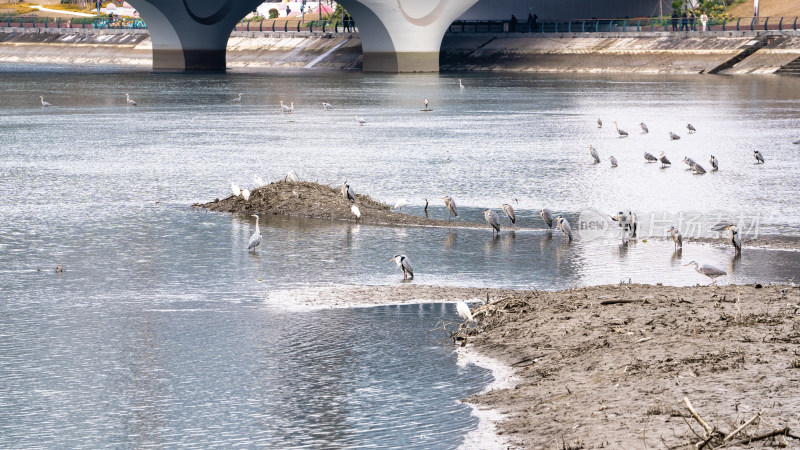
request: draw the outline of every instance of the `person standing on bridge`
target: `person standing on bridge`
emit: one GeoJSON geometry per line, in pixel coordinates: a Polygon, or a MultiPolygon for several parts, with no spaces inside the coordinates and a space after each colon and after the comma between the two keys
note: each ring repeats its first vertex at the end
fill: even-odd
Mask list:
{"type": "Polygon", "coordinates": [[[708,16],[703,11],[700,17],[700,21],[702,25],[702,30],[703,32],[707,31],[708,16]]]}
{"type": "Polygon", "coordinates": [[[688,27],[688,20],[686,12],[684,11],[681,15],[681,22],[680,31],[686,31],[688,27]]]}
{"type": "Polygon", "coordinates": [[[696,31],[696,15],[695,17],[693,10],[691,13],[690,11],[689,22],[689,30],[692,31],[696,31]]]}
{"type": "Polygon", "coordinates": [[[672,27],[672,31],[678,31],[678,26],[677,28],[678,20],[678,16],[677,11],[673,11],[673,13],[671,17],[672,27]]]}

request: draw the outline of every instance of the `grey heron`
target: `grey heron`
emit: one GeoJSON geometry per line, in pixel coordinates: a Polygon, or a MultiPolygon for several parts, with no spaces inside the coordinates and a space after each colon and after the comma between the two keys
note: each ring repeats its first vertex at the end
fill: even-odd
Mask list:
{"type": "Polygon", "coordinates": [[[553,218],[552,214],[549,209],[545,208],[544,208],[540,210],[540,215],[545,223],[547,224],[548,228],[552,228],[553,222],[553,218]]]}
{"type": "Polygon", "coordinates": [[[614,156],[610,156],[609,160],[611,165],[611,167],[616,167],[618,166],[618,162],[616,158],[614,156]]]}
{"type": "Polygon", "coordinates": [[[671,164],[670,160],[666,157],[664,152],[662,151],[659,156],[658,160],[661,162],[662,166],[662,168],[666,167],[667,165],[671,165],[671,164]]]}
{"type": "Polygon", "coordinates": [[[130,98],[129,93],[125,93],[126,97],[126,103],[131,106],[135,106],[138,104],[134,100],[130,98]]]}
{"type": "Polygon", "coordinates": [[[686,127],[689,133],[693,133],[697,131],[696,130],[694,126],[692,124],[688,123],[687,123],[686,127]]]}
{"type": "Polygon", "coordinates": [[[362,126],[367,123],[364,119],[359,117],[356,115],[353,116],[357,123],[358,122],[362,126]]]}
{"type": "Polygon", "coordinates": [[[52,106],[51,103],[44,101],[43,96],[40,96],[40,99],[42,107],[48,107],[52,106]]]}
{"type": "Polygon", "coordinates": [[[636,221],[636,215],[631,211],[626,212],[620,211],[615,215],[610,217],[612,220],[618,223],[620,227],[623,231],[623,241],[627,240],[631,237],[635,237],[637,232],[638,225],[636,221]]]}
{"type": "Polygon", "coordinates": [[[483,210],[486,221],[493,228],[492,232],[494,237],[495,233],[499,236],[500,228],[499,216],[493,211],[489,209],[483,210]]]}
{"type": "Polygon", "coordinates": [[[737,229],[737,226],[733,224],[730,224],[724,228],[729,231],[729,239],[732,245],[734,246],[736,254],[741,254],[741,238],[737,229]]]}
{"type": "Polygon", "coordinates": [[[643,134],[645,134],[649,133],[649,130],[645,123],[639,123],[640,126],[642,130],[643,134]]]}
{"type": "Polygon", "coordinates": [[[687,156],[685,156],[683,160],[684,163],[691,169],[696,163],[693,159],[687,156]]]}
{"type": "Polygon", "coordinates": [[[706,170],[700,165],[696,163],[692,165],[692,170],[694,174],[705,174],[706,172],[706,170]]]}
{"type": "Polygon", "coordinates": [[[259,224],[259,214],[254,214],[251,216],[256,218],[256,225],[255,230],[253,234],[250,238],[247,249],[248,251],[252,249],[254,254],[256,251],[256,247],[261,243],[262,239],[262,235],[260,231],[259,224]]]}
{"type": "Polygon", "coordinates": [[[253,176],[254,183],[255,183],[257,188],[259,187],[263,187],[265,183],[264,182],[262,178],[256,175],[253,176]]]}
{"type": "Polygon", "coordinates": [[[457,313],[465,322],[472,322],[474,319],[469,307],[465,302],[462,301],[457,303],[456,307],[457,313]]]}
{"type": "Polygon", "coordinates": [[[602,128],[603,124],[602,120],[599,118],[598,117],[597,122],[598,128],[602,128]]]}
{"type": "Polygon", "coordinates": [[[670,226],[666,231],[671,237],[673,241],[675,246],[674,249],[677,250],[678,248],[682,248],[682,236],[680,232],[673,226],[670,226]]]}
{"type": "Polygon", "coordinates": [[[695,271],[712,279],[712,284],[716,286],[716,278],[727,275],[727,272],[710,265],[699,265],[696,261],[692,261],[684,265],[685,266],[694,265],[695,271]]]}
{"type": "Polygon", "coordinates": [[[711,155],[709,161],[712,167],[712,171],[717,171],[718,169],[718,162],[715,156],[713,155],[711,155]]]}
{"type": "Polygon", "coordinates": [[[351,207],[351,212],[355,218],[356,219],[360,219],[361,215],[360,209],[354,204],[352,204],[351,207]]]}
{"type": "Polygon", "coordinates": [[[291,102],[291,106],[288,106],[283,103],[283,101],[279,101],[280,104],[282,112],[287,113],[292,113],[293,111],[293,102],[291,102]]]}
{"type": "Polygon", "coordinates": [[[349,200],[351,203],[355,203],[356,197],[355,198],[355,193],[352,187],[345,181],[342,185],[341,188],[341,192],[342,196],[345,200],[349,200]]]}
{"type": "Polygon", "coordinates": [[[246,201],[249,201],[250,195],[250,190],[245,188],[241,190],[241,194],[242,198],[246,201]]]}
{"type": "Polygon", "coordinates": [[[238,185],[232,182],[231,183],[231,190],[233,194],[233,195],[237,197],[241,195],[241,191],[238,185]]]}
{"type": "Polygon", "coordinates": [[[617,131],[621,138],[622,137],[627,137],[628,135],[629,134],[625,131],[620,129],[619,128],[616,121],[613,122],[617,131]]]}
{"type": "Polygon", "coordinates": [[[657,159],[655,156],[648,152],[644,152],[644,157],[648,163],[650,162],[654,162],[658,161],[658,157],[657,159]]]}
{"type": "Polygon", "coordinates": [[[560,230],[564,233],[565,240],[572,240],[572,234],[571,227],[568,221],[564,218],[560,216],[556,216],[554,220],[556,221],[556,228],[560,230]]]}
{"type": "Polygon", "coordinates": [[[669,134],[670,139],[673,140],[679,140],[680,138],[680,136],[670,131],[669,134]]]}
{"type": "Polygon", "coordinates": [[[760,151],[758,150],[754,150],[754,156],[756,160],[756,164],[759,164],[764,163],[764,158],[760,151]]]}
{"type": "Polygon", "coordinates": [[[424,211],[427,219],[428,215],[428,209],[429,203],[427,198],[425,198],[425,202],[424,211]]]}
{"type": "Polygon", "coordinates": [[[516,221],[516,217],[514,208],[509,204],[503,204],[501,207],[504,212],[513,225],[516,221]]]}
{"type": "Polygon", "coordinates": [[[444,201],[445,205],[447,208],[449,213],[448,217],[448,221],[450,221],[451,220],[451,216],[458,216],[457,212],[456,211],[456,204],[454,199],[448,196],[446,196],[441,199],[444,201]]]}
{"type": "Polygon", "coordinates": [[[334,110],[334,105],[331,104],[323,101],[321,104],[322,105],[324,110],[329,111],[334,110]]]}
{"type": "Polygon", "coordinates": [[[396,203],[394,207],[395,210],[399,210],[401,209],[408,204],[408,200],[404,199],[399,199],[396,203]]]}
{"type": "Polygon", "coordinates": [[[232,99],[232,103],[235,104],[240,104],[240,103],[242,99],[242,93],[239,93],[237,98],[232,99]]]}
{"type": "Polygon", "coordinates": [[[596,164],[600,163],[600,158],[598,153],[596,149],[591,145],[588,146],[590,154],[593,158],[594,164],[596,164]]]}
{"type": "Polygon", "coordinates": [[[397,267],[402,269],[404,274],[404,280],[408,280],[409,274],[411,279],[414,279],[413,268],[410,259],[406,255],[398,254],[388,261],[391,262],[396,262],[397,267]]]}
{"type": "Polygon", "coordinates": [[[796,145],[800,145],[800,139],[793,141],[793,144],[796,145]]]}
{"type": "Polygon", "coordinates": [[[466,87],[462,84],[462,80],[460,79],[458,79],[459,87],[461,91],[462,89],[462,92],[465,88],[466,87]]]}

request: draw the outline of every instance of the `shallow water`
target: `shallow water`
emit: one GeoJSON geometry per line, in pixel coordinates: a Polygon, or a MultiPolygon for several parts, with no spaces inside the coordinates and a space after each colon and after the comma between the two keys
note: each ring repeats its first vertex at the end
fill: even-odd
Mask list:
{"type": "Polygon", "coordinates": [[[740,259],[727,247],[692,243],[676,254],[669,242],[651,239],[624,246],[610,238],[576,240],[566,245],[558,232],[506,230],[495,240],[486,229],[397,228],[275,217],[262,219],[264,242],[256,255],[244,251],[254,225],[252,218],[209,213],[188,205],[228,195],[230,181],[251,187],[254,174],[271,181],[294,169],[303,179],[339,184],[346,179],[359,191],[390,203],[405,197],[416,215],[428,197],[433,217],[446,217],[439,198],[450,194],[458,200],[460,220],[483,221],[481,210],[518,199],[519,226],[541,229],[538,210],[546,206],[578,223],[579,214],[590,207],[605,213],[632,208],[643,218],[711,210],[758,220],[760,233],[796,234],[800,228],[800,209],[794,187],[800,163],[791,141],[798,138],[800,80],[788,77],[589,77],[470,74],[463,77],[467,90],[459,92],[454,75],[372,76],[335,72],[209,75],[175,75],[128,72],[41,71],[31,66],[5,66],[0,82],[0,127],[5,144],[0,149],[0,300],[0,399],[0,447],[47,446],[213,445],[453,447],[476,425],[467,407],[454,402],[487,385],[488,371],[456,364],[455,357],[427,333],[441,319],[456,320],[451,306],[435,305],[285,313],[263,301],[272,290],[331,285],[396,284],[403,276],[388,259],[396,253],[408,253],[414,262],[418,283],[548,289],[625,281],[681,285],[709,282],[684,264],[694,259],[729,271],[723,282],[785,282],[800,272],[800,253],[747,249],[740,259]],[[694,177],[679,162],[685,153],[703,165],[712,151],[720,161],[721,171],[694,177]],[[665,170],[643,162],[642,151],[666,152],[676,166],[665,170]],[[621,160],[619,168],[591,164],[586,145],[621,160]],[[277,101],[296,102],[293,115],[280,114],[277,101]],[[615,119],[632,135],[620,140],[611,123],[615,119]],[[755,147],[763,151],[768,164],[753,166],[755,147]],[[419,113],[423,97],[430,98],[434,113],[419,113]],[[325,113],[316,103],[332,101],[338,109],[325,113]],[[124,93],[129,91],[140,106],[126,107],[124,93]],[[652,133],[641,136],[635,127],[645,121],[652,133]],[[679,142],[666,139],[669,129],[684,136],[679,142]],[[697,134],[685,134],[686,121],[697,126],[697,134]],[[41,109],[38,94],[55,106],[41,109]],[[242,106],[229,101],[243,91],[242,106]],[[353,113],[369,121],[359,127],[353,113]]]}

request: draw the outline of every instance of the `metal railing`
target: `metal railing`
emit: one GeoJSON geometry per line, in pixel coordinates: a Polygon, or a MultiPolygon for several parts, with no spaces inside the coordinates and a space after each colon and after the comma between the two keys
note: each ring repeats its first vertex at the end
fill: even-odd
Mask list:
{"type": "Polygon", "coordinates": [[[343,33],[358,32],[357,28],[353,25],[348,26],[344,26],[342,21],[333,21],[321,20],[305,21],[294,18],[292,19],[269,19],[258,21],[241,21],[235,26],[234,31],[284,32],[312,32],[316,31],[321,32],[343,33]]]}
{"type": "MultiPolygon", "coordinates": [[[[454,33],[533,33],[620,32],[663,31],[702,31],[702,24],[698,18],[680,18],[665,17],[661,19],[655,18],[627,19],[594,19],[563,21],[512,22],[511,20],[471,21],[454,21],[447,32],[454,33]]],[[[791,30],[798,30],[799,17],[744,17],[740,18],[732,18],[708,19],[706,31],[739,31],[774,30],[778,31],[791,30]]]]}
{"type": "Polygon", "coordinates": [[[12,27],[27,28],[84,28],[107,29],[147,29],[145,22],[140,19],[115,19],[110,21],[108,18],[101,17],[79,18],[61,18],[16,16],[18,17],[0,17],[0,28],[8,28],[12,27]]]}

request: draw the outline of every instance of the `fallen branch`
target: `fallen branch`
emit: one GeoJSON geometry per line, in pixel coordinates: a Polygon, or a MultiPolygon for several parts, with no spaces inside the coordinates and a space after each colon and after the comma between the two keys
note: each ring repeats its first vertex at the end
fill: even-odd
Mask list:
{"type": "Polygon", "coordinates": [[[744,445],[748,444],[752,442],[763,440],[773,437],[783,435],[788,435],[790,431],[788,427],[784,427],[784,428],[759,435],[754,436],[729,443],[728,445],[733,446],[740,445],[744,445]]]}
{"type": "Polygon", "coordinates": [[[705,429],[706,433],[710,436],[713,432],[713,428],[709,424],[704,421],[694,409],[691,403],[688,398],[689,397],[684,397],[683,401],[690,413],[697,422],[705,429]]]}
{"type": "Polygon", "coordinates": [[[600,302],[600,305],[623,304],[626,303],[631,303],[644,302],[644,300],[622,299],[615,299],[613,300],[605,300],[600,302]]]}
{"type": "Polygon", "coordinates": [[[739,427],[726,436],[723,440],[723,442],[726,442],[733,438],[734,436],[748,426],[754,421],[759,418],[760,418],[762,412],[760,410],[758,413],[739,427]]]}

